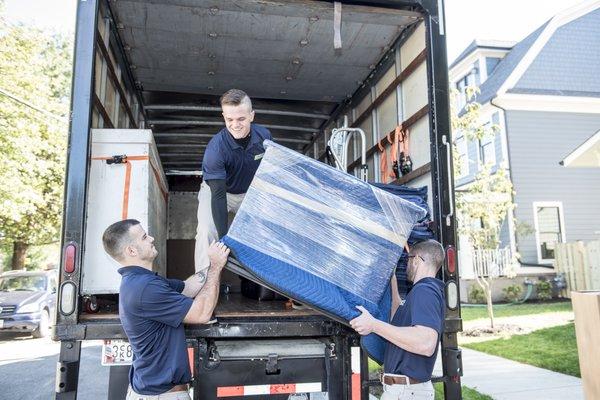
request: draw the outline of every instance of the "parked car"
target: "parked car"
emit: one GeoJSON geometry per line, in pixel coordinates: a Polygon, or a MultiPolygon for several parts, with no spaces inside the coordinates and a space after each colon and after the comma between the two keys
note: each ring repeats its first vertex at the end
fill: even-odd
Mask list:
{"type": "Polygon", "coordinates": [[[56,294],[56,286],[57,276],[56,271],[11,271],[0,274],[0,332],[31,332],[36,339],[49,335],[50,316],[54,315],[56,294]]]}

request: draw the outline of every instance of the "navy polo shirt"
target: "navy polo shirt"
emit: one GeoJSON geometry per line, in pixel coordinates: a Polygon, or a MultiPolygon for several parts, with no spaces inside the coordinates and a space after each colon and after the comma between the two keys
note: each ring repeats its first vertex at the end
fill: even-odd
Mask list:
{"type": "MultiPolygon", "coordinates": [[[[419,325],[434,329],[438,334],[438,342],[442,334],[445,310],[444,285],[442,281],[435,278],[428,277],[418,281],[409,292],[403,305],[398,308],[391,322],[392,326],[405,327],[419,325]]],[[[430,381],[439,345],[432,356],[428,357],[409,352],[389,342],[386,345],[384,360],[384,372],[393,374],[406,375],[421,382],[430,381]]]]}
{"type": "Polygon", "coordinates": [[[272,140],[272,136],[269,130],[257,124],[251,124],[250,141],[245,150],[241,145],[237,144],[229,131],[225,128],[218,132],[209,142],[205,151],[202,166],[204,180],[209,180],[226,179],[227,193],[237,194],[246,193],[264,154],[265,150],[263,146],[264,139],[272,140]]]}
{"type": "Polygon", "coordinates": [[[119,300],[119,314],[122,325],[132,347],[133,353],[133,362],[129,375],[130,384],[137,394],[156,395],[167,392],[176,385],[189,383],[191,379],[183,321],[194,300],[181,294],[185,285],[183,281],[175,279],[166,279],[147,269],[137,266],[129,266],[117,270],[122,276],[119,300]]]}

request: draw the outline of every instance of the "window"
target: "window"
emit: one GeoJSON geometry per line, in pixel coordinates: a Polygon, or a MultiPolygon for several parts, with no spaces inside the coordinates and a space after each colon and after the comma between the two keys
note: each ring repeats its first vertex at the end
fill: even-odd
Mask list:
{"type": "Polygon", "coordinates": [[[469,174],[468,155],[468,149],[467,142],[464,136],[460,136],[455,141],[456,149],[458,153],[458,173],[457,178],[461,178],[466,176],[469,174]]]}
{"type": "Polygon", "coordinates": [[[495,135],[494,136],[486,135],[485,137],[479,140],[479,153],[481,164],[484,165],[489,164],[494,165],[496,164],[494,143],[494,139],[495,135]]]}
{"type": "Polygon", "coordinates": [[[495,139],[497,131],[499,127],[499,117],[498,113],[494,113],[491,118],[484,126],[485,136],[479,140],[479,156],[480,164],[484,165],[488,164],[495,165],[496,163],[495,144],[495,139]]]}
{"type": "Polygon", "coordinates": [[[459,92],[457,102],[458,100],[457,109],[460,110],[466,105],[467,101],[467,96],[466,92],[468,87],[477,86],[479,85],[479,73],[478,62],[474,65],[473,69],[462,78],[456,82],[456,88],[458,92],[459,92]]]}
{"type": "Polygon", "coordinates": [[[501,60],[501,58],[497,57],[486,57],[486,66],[487,76],[489,77],[494,71],[497,66],[501,60]]]}
{"type": "Polygon", "coordinates": [[[534,218],[536,230],[536,237],[538,260],[540,262],[550,262],[554,260],[554,252],[556,242],[560,243],[565,241],[564,223],[562,211],[562,204],[559,202],[554,202],[550,203],[534,203],[534,218]]]}

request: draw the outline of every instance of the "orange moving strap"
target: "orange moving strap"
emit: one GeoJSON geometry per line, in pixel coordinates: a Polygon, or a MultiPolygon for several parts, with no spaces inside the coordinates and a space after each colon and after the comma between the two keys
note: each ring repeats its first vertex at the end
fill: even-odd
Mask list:
{"type": "Polygon", "coordinates": [[[402,146],[402,153],[403,151],[405,155],[409,155],[409,149],[410,131],[407,129],[402,131],[402,138],[401,142],[402,146]]]}
{"type": "Polygon", "coordinates": [[[391,156],[392,168],[388,175],[393,179],[398,179],[399,161],[398,152],[399,148],[399,144],[400,138],[402,134],[402,126],[400,125],[395,128],[394,133],[394,141],[392,144],[391,156]]]}
{"type": "Polygon", "coordinates": [[[380,153],[380,172],[381,180],[383,183],[387,183],[388,165],[387,158],[387,154],[385,146],[382,146],[380,142],[378,142],[378,146],[380,153]]]}
{"type": "MultiPolygon", "coordinates": [[[[158,186],[166,203],[168,200],[168,193],[162,186],[159,173],[152,163],[147,155],[142,155],[140,156],[123,156],[123,160],[120,164],[125,164],[126,171],[125,172],[125,177],[122,208],[122,219],[125,220],[128,216],[128,208],[129,198],[131,179],[132,165],[129,161],[149,161],[149,163],[158,186]]],[[[92,157],[92,160],[100,160],[104,161],[113,160],[115,157],[92,157]]]]}
{"type": "Polygon", "coordinates": [[[129,196],[131,176],[132,167],[130,161],[125,161],[126,168],[125,179],[123,199],[122,214],[122,218],[123,220],[127,219],[128,213],[128,208],[129,196]]]}

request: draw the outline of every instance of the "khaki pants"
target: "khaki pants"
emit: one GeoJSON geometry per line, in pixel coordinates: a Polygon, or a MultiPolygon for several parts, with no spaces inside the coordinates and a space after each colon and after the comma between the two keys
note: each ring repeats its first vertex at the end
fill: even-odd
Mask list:
{"type": "Polygon", "coordinates": [[[384,392],[380,399],[381,400],[433,400],[435,396],[434,388],[430,380],[424,383],[405,385],[398,384],[390,385],[383,385],[384,392]]]}
{"type": "Polygon", "coordinates": [[[190,394],[186,391],[181,391],[169,392],[158,395],[143,395],[135,393],[130,385],[127,392],[126,400],[191,400],[190,394]]]}
{"type": "MultiPolygon", "coordinates": [[[[195,272],[207,270],[210,264],[207,253],[210,243],[218,239],[218,235],[215,224],[213,220],[211,202],[211,191],[209,186],[203,181],[198,196],[199,203],[197,213],[198,221],[195,248],[195,272]]],[[[237,213],[244,198],[245,194],[235,194],[227,193],[227,208],[229,213],[237,213]]]]}

